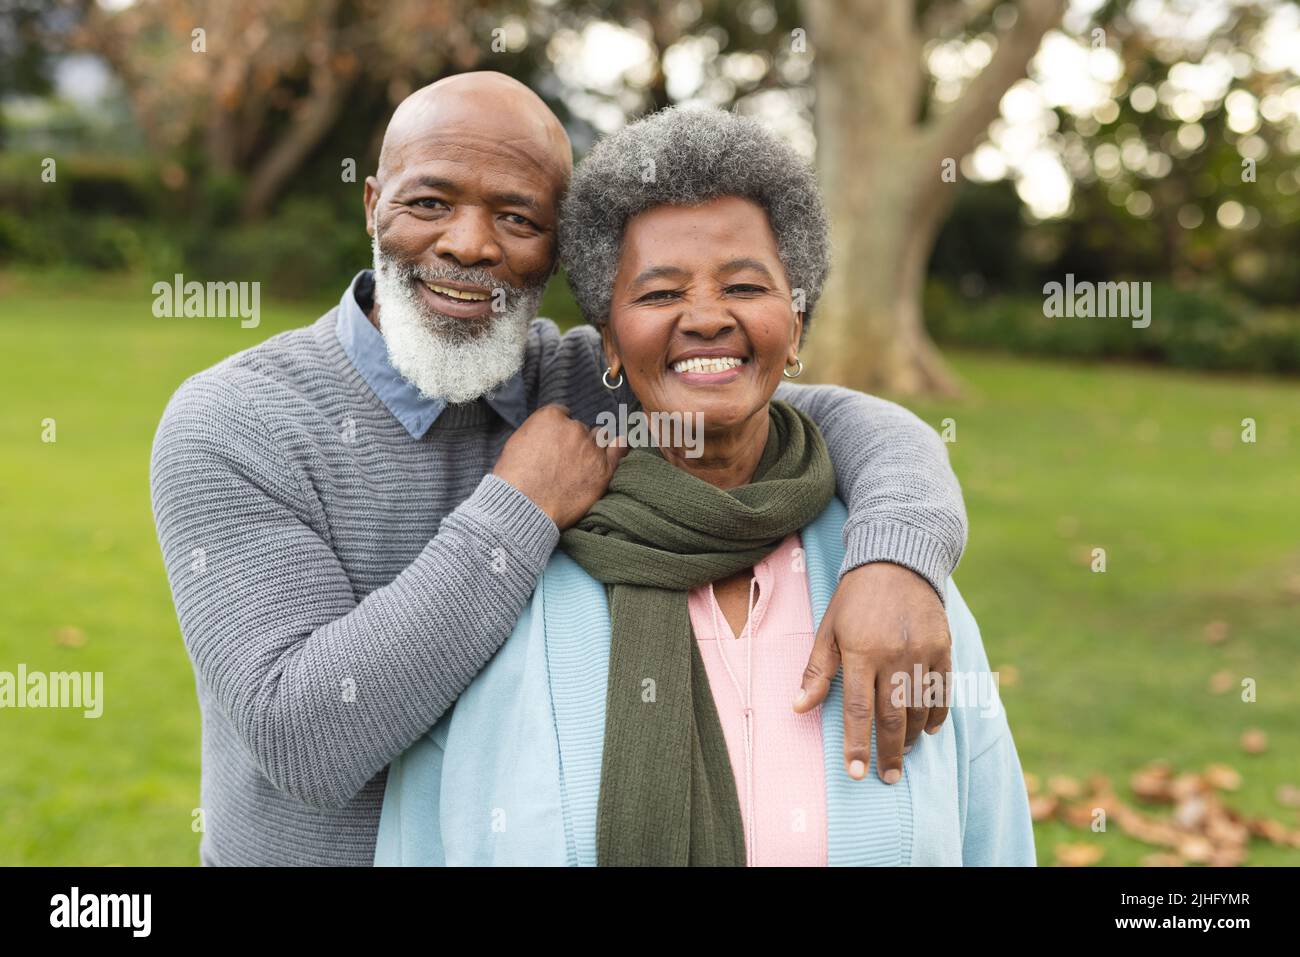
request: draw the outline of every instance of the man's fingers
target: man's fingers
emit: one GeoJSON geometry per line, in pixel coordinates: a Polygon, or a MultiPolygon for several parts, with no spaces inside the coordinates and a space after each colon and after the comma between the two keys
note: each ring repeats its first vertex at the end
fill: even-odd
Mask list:
{"type": "Polygon", "coordinates": [[[948,715],[949,708],[947,704],[951,681],[949,677],[952,670],[950,650],[944,652],[935,668],[939,676],[938,694],[935,699],[939,703],[930,707],[925,728],[927,734],[937,734],[948,715]]]}
{"type": "Polygon", "coordinates": [[[876,709],[876,674],[867,657],[860,655],[854,655],[842,660],[843,678],[844,756],[849,776],[859,780],[864,779],[870,766],[872,724],[876,709]]]}
{"type": "Polygon", "coordinates": [[[904,753],[908,752],[916,740],[928,725],[929,708],[923,707],[906,708],[906,726],[904,742],[904,753]]]}
{"type": "Polygon", "coordinates": [[[894,686],[888,673],[881,673],[876,676],[876,705],[875,709],[876,729],[877,771],[882,780],[889,784],[897,783],[901,779],[903,771],[903,750],[907,721],[906,710],[901,704],[894,701],[894,686]]]}
{"type": "Polygon", "coordinates": [[[629,449],[625,443],[614,443],[604,448],[608,470],[611,476],[621,460],[628,454],[629,449]]]}
{"type": "Polygon", "coordinates": [[[928,725],[929,711],[933,693],[933,682],[937,679],[933,672],[928,670],[923,673],[920,687],[915,686],[911,680],[905,687],[909,690],[905,702],[906,712],[906,727],[904,743],[904,754],[908,753],[915,742],[928,725]]]}
{"type": "Polygon", "coordinates": [[[805,713],[822,703],[828,693],[830,683],[840,667],[840,654],[833,637],[833,630],[825,618],[818,634],[801,682],[801,690],[794,703],[794,712],[805,713]]]}

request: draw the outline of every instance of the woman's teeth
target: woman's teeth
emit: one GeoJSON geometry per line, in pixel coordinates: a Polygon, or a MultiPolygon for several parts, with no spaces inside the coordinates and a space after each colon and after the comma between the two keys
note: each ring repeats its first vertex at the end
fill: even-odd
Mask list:
{"type": "Polygon", "coordinates": [[[434,292],[454,299],[470,301],[483,301],[489,298],[487,293],[470,292],[461,290],[454,289],[432,283],[425,283],[426,287],[434,292]]]}
{"type": "Polygon", "coordinates": [[[681,373],[691,372],[696,373],[716,373],[726,371],[744,364],[746,360],[736,357],[704,357],[686,359],[672,364],[671,368],[676,372],[681,373]]]}

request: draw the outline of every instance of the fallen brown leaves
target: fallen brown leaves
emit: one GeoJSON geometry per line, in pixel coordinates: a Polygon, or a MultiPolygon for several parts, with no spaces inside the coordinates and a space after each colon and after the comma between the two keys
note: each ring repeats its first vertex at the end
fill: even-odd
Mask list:
{"type": "Polygon", "coordinates": [[[1209,684],[1209,689],[1211,693],[1217,695],[1224,694],[1233,689],[1237,683],[1235,675],[1231,672],[1227,671],[1220,671],[1212,674],[1209,684]]]}
{"type": "MultiPolygon", "coordinates": [[[[1133,839],[1162,849],[1143,858],[1142,866],[1178,866],[1189,864],[1236,866],[1245,863],[1252,838],[1275,845],[1300,849],[1300,830],[1264,817],[1247,817],[1224,802],[1223,795],[1241,788],[1241,774],[1226,764],[1210,764],[1200,772],[1176,772],[1164,761],[1155,761],[1134,772],[1128,784],[1138,802],[1168,809],[1168,814],[1139,808],[1117,795],[1108,776],[1094,775],[1085,782],[1063,775],[1051,776],[1044,787],[1038,776],[1028,772],[1025,777],[1032,819],[1036,822],[1056,820],[1076,828],[1092,828],[1104,818],[1106,828],[1114,826],[1133,839]]],[[[1105,851],[1095,842],[1058,844],[1055,849],[1056,862],[1063,866],[1087,866],[1098,862],[1105,851]]],[[[1300,790],[1286,784],[1278,792],[1281,804],[1300,799],[1300,790]]]]}
{"type": "Polygon", "coordinates": [[[1258,729],[1249,729],[1242,734],[1241,741],[1241,746],[1244,751],[1250,754],[1259,754],[1266,751],[1268,745],[1266,733],[1258,729]]]}
{"type": "Polygon", "coordinates": [[[1289,784],[1284,784],[1279,786],[1275,795],[1277,801],[1285,806],[1295,808],[1300,808],[1300,787],[1289,784]]]}
{"type": "Polygon", "coordinates": [[[1087,866],[1098,862],[1104,854],[1102,848],[1094,844],[1058,844],[1054,849],[1057,862],[1063,866],[1070,866],[1074,867],[1087,866]]]}
{"type": "Polygon", "coordinates": [[[86,635],[81,629],[74,626],[65,626],[55,630],[54,639],[55,644],[65,647],[74,648],[82,647],[86,642],[86,635]]]}
{"type": "Polygon", "coordinates": [[[1228,638],[1229,632],[1229,627],[1227,623],[1221,620],[1214,620],[1209,622],[1205,625],[1203,633],[1206,642],[1210,644],[1221,644],[1228,638]]]}

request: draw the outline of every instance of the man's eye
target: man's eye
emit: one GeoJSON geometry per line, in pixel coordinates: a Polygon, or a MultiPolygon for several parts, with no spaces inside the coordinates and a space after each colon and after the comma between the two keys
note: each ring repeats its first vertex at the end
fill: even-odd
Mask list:
{"type": "Polygon", "coordinates": [[[443,200],[432,198],[423,198],[415,201],[414,205],[429,209],[444,208],[448,206],[443,200]]]}

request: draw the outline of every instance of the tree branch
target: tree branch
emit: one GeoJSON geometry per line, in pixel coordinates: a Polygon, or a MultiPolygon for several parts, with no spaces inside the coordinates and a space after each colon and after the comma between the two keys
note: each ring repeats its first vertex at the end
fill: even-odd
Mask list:
{"type": "Polygon", "coordinates": [[[930,158],[936,162],[943,158],[964,155],[998,115],[1001,98],[1016,81],[1024,77],[1029,63],[1036,53],[1046,32],[1059,23],[1066,5],[1065,0],[1020,0],[1015,24],[999,36],[997,49],[989,63],[970,83],[950,110],[928,122],[925,135],[931,147],[930,158]]]}
{"type": "Polygon", "coordinates": [[[315,43],[308,44],[308,56],[312,63],[310,89],[304,104],[293,112],[288,129],[253,172],[241,209],[241,215],[245,220],[256,219],[265,214],[288,180],[329,131],[337,118],[342,106],[343,97],[355,74],[342,78],[334,68],[335,36],[334,19],[337,3],[326,3],[324,26],[319,30],[315,43]]]}
{"type": "Polygon", "coordinates": [[[966,31],[977,20],[988,13],[1000,0],[952,0],[952,2],[931,4],[922,15],[923,34],[930,39],[945,39],[966,31]]]}

